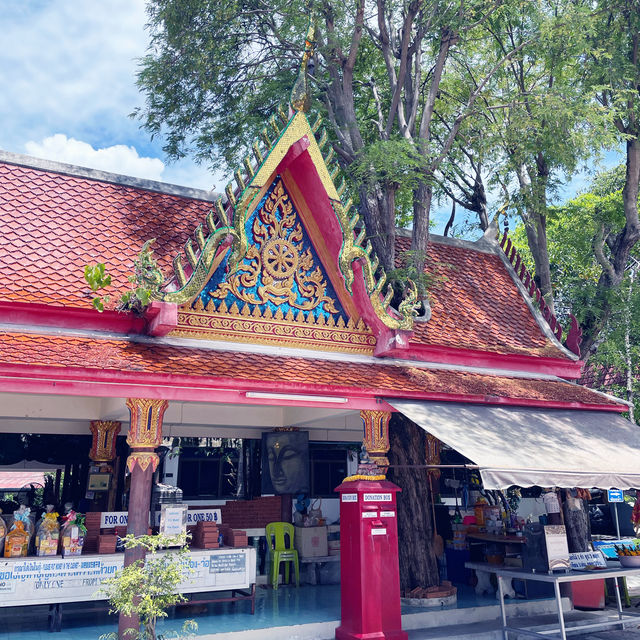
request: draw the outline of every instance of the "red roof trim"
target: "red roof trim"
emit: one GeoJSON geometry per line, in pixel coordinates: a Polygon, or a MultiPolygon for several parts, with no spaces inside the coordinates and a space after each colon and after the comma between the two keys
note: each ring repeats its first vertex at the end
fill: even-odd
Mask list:
{"type": "MultiPolygon", "coordinates": [[[[51,306],[43,304],[0,301],[0,323],[14,324],[18,326],[46,326],[93,331],[103,331],[117,334],[164,335],[176,325],[173,316],[177,311],[176,306],[153,302],[144,318],[129,313],[107,310],[101,313],[92,308],[82,309],[73,307],[51,306]]],[[[554,375],[566,379],[578,379],[581,375],[583,362],[516,354],[507,354],[409,343],[408,348],[391,348],[384,351],[384,356],[408,360],[529,372],[536,374],[554,375]]]]}
{"type": "Polygon", "coordinates": [[[573,361],[566,359],[562,359],[529,355],[509,354],[441,346],[422,345],[410,342],[407,349],[390,349],[383,355],[401,359],[488,368],[530,372],[536,374],[554,375],[566,379],[578,379],[582,374],[583,361],[573,361]]]}
{"type": "Polygon", "coordinates": [[[348,409],[376,408],[386,410],[380,403],[380,399],[387,397],[408,398],[422,400],[510,406],[521,406],[560,409],[602,410],[622,413],[628,409],[622,405],[605,405],[577,402],[550,401],[471,394],[467,395],[436,392],[413,392],[407,393],[381,388],[363,388],[332,385],[318,385],[296,382],[284,382],[257,380],[242,380],[225,377],[217,378],[168,374],[118,372],[85,368],[29,366],[4,364],[0,366],[0,375],[3,391],[22,393],[49,393],[60,395],[111,397],[121,397],[135,395],[172,400],[234,403],[242,404],[310,406],[337,408],[335,403],[288,401],[247,398],[244,394],[248,391],[254,391],[306,395],[321,395],[347,398],[347,402],[338,406],[348,409]]]}
{"type": "Polygon", "coordinates": [[[121,312],[113,310],[106,310],[101,313],[93,308],[84,308],[56,306],[38,303],[29,303],[0,301],[0,323],[16,324],[22,327],[29,326],[47,326],[96,331],[104,331],[120,334],[144,334],[147,326],[147,320],[130,312],[121,312]]]}
{"type": "Polygon", "coordinates": [[[0,301],[0,323],[14,324],[23,328],[27,326],[45,326],[92,331],[102,331],[111,333],[128,335],[135,334],[161,337],[166,335],[177,326],[177,305],[153,301],[148,307],[143,318],[131,312],[108,310],[100,312],[92,308],[63,307],[36,303],[27,303],[0,301]]]}

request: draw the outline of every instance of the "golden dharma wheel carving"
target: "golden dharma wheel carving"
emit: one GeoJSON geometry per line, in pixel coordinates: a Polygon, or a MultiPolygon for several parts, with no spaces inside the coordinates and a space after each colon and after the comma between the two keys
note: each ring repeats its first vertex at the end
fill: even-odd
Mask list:
{"type": "Polygon", "coordinates": [[[275,279],[283,279],[289,277],[297,270],[299,262],[299,255],[297,251],[287,239],[275,238],[267,243],[262,252],[262,259],[265,271],[275,279]]]}

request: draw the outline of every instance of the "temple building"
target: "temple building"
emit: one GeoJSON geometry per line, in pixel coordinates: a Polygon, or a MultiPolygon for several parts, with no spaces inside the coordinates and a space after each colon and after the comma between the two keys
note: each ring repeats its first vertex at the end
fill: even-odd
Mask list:
{"type": "MultiPolygon", "coordinates": [[[[353,204],[345,198],[345,184],[321,126],[301,110],[282,110],[273,117],[224,196],[0,152],[0,449],[19,433],[59,437],[67,450],[94,430],[103,446],[116,443],[122,463],[111,482],[128,491],[128,507],[102,504],[102,511],[129,510],[128,530],[139,535],[148,528],[153,473],[159,468],[158,447],[173,438],[240,439],[257,443],[264,433],[287,427],[307,432],[310,445],[364,442],[372,460],[387,468],[388,417],[397,410],[476,466],[487,489],[499,489],[514,485],[631,487],[640,483],[637,469],[609,435],[622,426],[625,402],[576,384],[581,374],[577,324],[567,332],[549,311],[506,234],[492,226],[476,243],[432,235],[428,255],[430,317],[415,316],[416,292],[409,282],[403,299],[396,302],[353,204]],[[92,292],[84,276],[86,265],[104,264],[111,281],[102,291],[92,292]],[[138,285],[149,291],[152,300],[118,308],[120,295],[138,285]],[[110,296],[101,313],[91,304],[95,296],[110,296]],[[118,422],[120,437],[108,428],[118,422]]],[[[162,460],[163,482],[176,485],[169,457],[162,460]]],[[[397,253],[409,248],[409,236],[398,231],[397,253]]],[[[187,469],[182,471],[196,489],[204,482],[187,469]]],[[[317,467],[316,487],[332,458],[317,467]]],[[[254,486],[242,495],[258,500],[259,490],[254,486]]],[[[76,486],[84,497],[87,470],[76,486]]],[[[265,518],[279,519],[279,506],[265,518]]]]}

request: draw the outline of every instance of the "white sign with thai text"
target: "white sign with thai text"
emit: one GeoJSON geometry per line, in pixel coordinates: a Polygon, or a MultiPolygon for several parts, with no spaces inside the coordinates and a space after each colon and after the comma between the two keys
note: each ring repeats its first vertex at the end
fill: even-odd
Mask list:
{"type": "Polygon", "coordinates": [[[364,493],[364,502],[392,502],[392,493],[364,493]]]}
{"type": "MultiPolygon", "coordinates": [[[[58,556],[52,557],[0,558],[0,607],[87,601],[107,598],[100,591],[101,584],[107,578],[112,577],[123,565],[123,554],[104,554],[62,558],[58,556]]],[[[180,591],[187,593],[248,588],[256,579],[256,550],[252,548],[240,549],[222,549],[195,551],[190,552],[188,561],[189,571],[185,570],[185,578],[179,587],[180,591]]]]}
{"type": "Polygon", "coordinates": [[[341,497],[341,501],[344,502],[357,502],[358,500],[358,494],[354,493],[343,493],[341,497]]]}
{"type": "Polygon", "coordinates": [[[362,513],[362,518],[376,518],[378,515],[377,511],[368,511],[362,513]]]}
{"type": "Polygon", "coordinates": [[[570,568],[576,570],[580,570],[586,567],[593,568],[591,567],[603,568],[607,567],[606,559],[601,551],[590,551],[588,552],[577,552],[569,554],[570,568]]]}

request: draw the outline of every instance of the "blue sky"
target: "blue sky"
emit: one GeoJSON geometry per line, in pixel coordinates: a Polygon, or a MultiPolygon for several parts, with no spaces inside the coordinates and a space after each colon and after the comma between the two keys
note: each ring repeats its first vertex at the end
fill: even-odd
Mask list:
{"type": "MultiPolygon", "coordinates": [[[[226,183],[224,176],[214,176],[207,169],[188,160],[168,165],[161,148],[161,140],[152,140],[128,114],[143,103],[135,84],[136,60],[146,53],[147,37],[144,27],[146,17],[143,0],[3,0],[0,4],[0,23],[3,27],[3,41],[0,50],[0,149],[140,177],[209,190],[222,190],[226,183]]],[[[586,187],[590,179],[586,171],[574,177],[561,191],[560,200],[565,200],[586,187]]],[[[450,213],[450,205],[435,208],[436,232],[441,232],[450,213]]],[[[603,166],[612,166],[621,160],[620,154],[610,153],[605,155],[603,166]]]]}
{"type": "Polygon", "coordinates": [[[186,160],[170,166],[164,161],[160,140],[153,140],[139,129],[139,123],[128,116],[142,101],[135,84],[136,59],[145,54],[146,44],[144,0],[57,0],[4,0],[0,4],[0,23],[4,27],[0,52],[0,149],[114,172],[206,189],[222,189],[225,185],[206,169],[186,160]]]}

